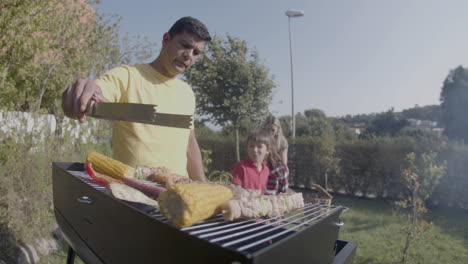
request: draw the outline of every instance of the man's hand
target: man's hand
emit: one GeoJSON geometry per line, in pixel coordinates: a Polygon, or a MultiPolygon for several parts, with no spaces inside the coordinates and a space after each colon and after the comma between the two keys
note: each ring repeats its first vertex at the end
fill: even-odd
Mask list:
{"type": "Polygon", "coordinates": [[[101,88],[92,80],[84,79],[78,79],[74,84],[69,86],[62,94],[62,108],[66,116],[70,117],[70,118],[79,120],[81,122],[85,122],[85,115],[87,108],[88,103],[90,100],[98,102],[107,102],[108,100],[103,96],[101,88]]]}

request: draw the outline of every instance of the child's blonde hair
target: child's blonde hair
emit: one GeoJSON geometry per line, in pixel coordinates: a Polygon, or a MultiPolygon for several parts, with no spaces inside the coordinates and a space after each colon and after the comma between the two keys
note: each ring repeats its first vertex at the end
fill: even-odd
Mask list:
{"type": "Polygon", "coordinates": [[[263,126],[265,127],[269,125],[274,125],[278,127],[278,132],[274,137],[274,141],[276,145],[276,148],[279,149],[280,147],[280,139],[284,137],[282,128],[280,120],[276,117],[272,115],[271,115],[266,118],[266,119],[263,126]]]}

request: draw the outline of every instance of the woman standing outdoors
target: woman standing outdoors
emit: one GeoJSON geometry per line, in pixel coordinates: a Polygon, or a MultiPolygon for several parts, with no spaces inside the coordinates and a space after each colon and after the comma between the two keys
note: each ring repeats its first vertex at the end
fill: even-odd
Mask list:
{"type": "Polygon", "coordinates": [[[271,115],[266,118],[264,125],[264,128],[270,131],[271,131],[275,141],[278,154],[281,159],[282,162],[287,165],[288,161],[288,143],[286,138],[284,137],[280,121],[279,119],[272,115],[271,115]]]}
{"type": "Polygon", "coordinates": [[[270,170],[270,173],[268,177],[267,186],[265,190],[265,194],[270,194],[275,195],[279,193],[284,193],[288,191],[289,183],[289,170],[287,166],[288,143],[285,137],[284,137],[281,125],[279,119],[273,116],[269,116],[265,121],[263,128],[271,134],[271,140],[273,141],[271,145],[270,152],[267,158],[267,163],[270,170]]]}

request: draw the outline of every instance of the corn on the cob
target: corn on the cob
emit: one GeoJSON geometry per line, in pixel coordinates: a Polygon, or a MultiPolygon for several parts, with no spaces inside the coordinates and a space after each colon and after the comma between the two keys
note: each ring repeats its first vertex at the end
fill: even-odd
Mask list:
{"type": "Polygon", "coordinates": [[[125,177],[133,178],[135,170],[131,167],[121,162],[106,156],[97,152],[90,152],[87,156],[86,161],[91,163],[95,171],[105,174],[118,179],[125,177]]]}
{"type": "Polygon", "coordinates": [[[176,225],[182,227],[186,227],[213,216],[217,211],[218,206],[222,203],[232,198],[233,195],[230,189],[220,185],[200,183],[179,183],[170,186],[167,190],[160,194],[158,201],[160,205],[161,213],[170,221],[176,225]]]}

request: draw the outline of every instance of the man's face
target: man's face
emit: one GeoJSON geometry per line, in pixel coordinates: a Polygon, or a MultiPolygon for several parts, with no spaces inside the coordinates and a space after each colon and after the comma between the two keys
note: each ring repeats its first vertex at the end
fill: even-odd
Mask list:
{"type": "Polygon", "coordinates": [[[163,39],[164,67],[166,70],[169,77],[175,76],[183,72],[193,65],[195,61],[201,54],[204,49],[206,42],[195,35],[190,33],[184,32],[184,33],[176,35],[171,38],[167,32],[164,36],[163,39]]]}

